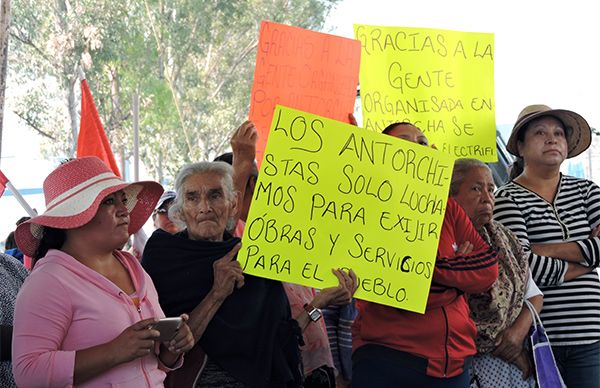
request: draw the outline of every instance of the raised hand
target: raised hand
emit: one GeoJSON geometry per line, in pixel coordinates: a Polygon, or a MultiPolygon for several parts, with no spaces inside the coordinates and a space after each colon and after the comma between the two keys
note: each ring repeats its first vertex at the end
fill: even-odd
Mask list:
{"type": "Polygon", "coordinates": [[[245,160],[254,161],[256,150],[256,142],[258,138],[258,133],[256,128],[251,121],[245,121],[234,133],[230,141],[234,158],[242,158],[245,160]]]}

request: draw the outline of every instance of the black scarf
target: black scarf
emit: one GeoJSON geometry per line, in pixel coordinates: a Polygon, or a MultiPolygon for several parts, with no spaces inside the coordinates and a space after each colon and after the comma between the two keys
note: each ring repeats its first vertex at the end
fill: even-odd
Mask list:
{"type": "MultiPolygon", "coordinates": [[[[299,348],[301,333],[296,321],[292,319],[288,300],[281,282],[245,275],[245,286],[235,290],[224,302],[208,325],[198,343],[211,359],[237,379],[253,387],[298,387],[301,380],[299,348]]],[[[226,232],[222,242],[189,240],[186,231],[173,235],[157,229],[145,245],[142,264],[152,279],[157,290],[161,307],[167,316],[177,316],[183,313],[189,313],[208,295],[213,283],[213,263],[232,249],[240,241],[226,232]]]]}

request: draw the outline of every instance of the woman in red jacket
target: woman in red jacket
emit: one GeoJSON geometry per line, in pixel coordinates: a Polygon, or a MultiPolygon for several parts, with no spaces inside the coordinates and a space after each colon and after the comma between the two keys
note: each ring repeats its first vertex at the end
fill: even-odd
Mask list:
{"type": "MultiPolygon", "coordinates": [[[[483,241],[462,209],[453,199],[448,199],[440,238],[432,283],[425,313],[421,314],[361,300],[356,302],[359,314],[353,326],[353,387],[396,387],[400,386],[437,387],[468,387],[470,359],[476,352],[476,328],[469,316],[469,309],[464,297],[464,293],[481,293],[490,288],[498,276],[496,253],[483,241]]],[[[383,133],[429,147],[428,140],[418,128],[409,123],[394,123],[386,128],[383,133]]]]}

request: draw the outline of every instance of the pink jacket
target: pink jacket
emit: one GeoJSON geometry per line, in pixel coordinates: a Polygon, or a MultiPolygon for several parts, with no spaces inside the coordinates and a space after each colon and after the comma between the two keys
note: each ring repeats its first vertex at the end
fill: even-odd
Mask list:
{"type": "MultiPolygon", "coordinates": [[[[115,256],[119,258],[129,271],[140,300],[139,311],[128,296],[114,284],[101,275],[59,250],[50,250],[44,258],[38,262],[19,292],[16,303],[13,338],[13,374],[18,385],[24,387],[72,387],[76,351],[109,342],[118,336],[123,330],[142,319],[153,317],[165,317],[158,303],[158,297],[152,281],[132,255],[125,252],[115,251],[115,256]]],[[[162,387],[168,369],[161,364],[154,353],[113,368],[79,386],[82,387],[162,387]]]]}

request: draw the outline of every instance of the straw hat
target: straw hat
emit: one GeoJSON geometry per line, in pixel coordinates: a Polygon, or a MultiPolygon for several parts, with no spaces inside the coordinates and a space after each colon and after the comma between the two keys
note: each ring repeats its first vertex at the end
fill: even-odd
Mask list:
{"type": "Polygon", "coordinates": [[[591,130],[589,125],[585,119],[580,115],[572,111],[560,109],[552,109],[545,105],[531,105],[526,107],[521,111],[509,137],[506,148],[512,155],[519,156],[517,145],[519,134],[527,125],[531,121],[542,116],[551,116],[556,118],[562,122],[564,127],[567,138],[568,150],[567,159],[578,155],[587,149],[591,143],[591,130]]]}
{"type": "Polygon", "coordinates": [[[129,233],[133,234],[141,228],[152,212],[156,203],[163,191],[162,186],[156,182],[148,181],[144,182],[126,183],[118,177],[97,157],[85,157],[67,162],[58,167],[48,175],[43,184],[46,206],[46,211],[41,215],[35,217],[19,225],[15,231],[15,239],[20,250],[27,256],[33,256],[36,251],[43,236],[44,226],[62,229],[72,229],[86,224],[95,216],[102,200],[110,194],[122,190],[126,193],[128,198],[127,207],[130,214],[129,233]]]}

